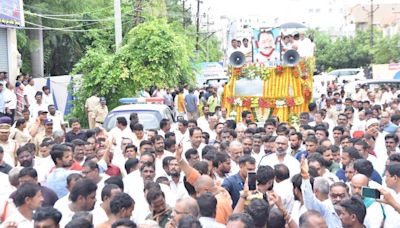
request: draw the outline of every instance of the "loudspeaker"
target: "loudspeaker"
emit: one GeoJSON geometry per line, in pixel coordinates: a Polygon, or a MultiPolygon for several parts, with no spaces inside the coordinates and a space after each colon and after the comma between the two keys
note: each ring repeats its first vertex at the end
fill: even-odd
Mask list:
{"type": "Polygon", "coordinates": [[[245,63],[246,59],[245,54],[240,51],[236,51],[232,53],[229,58],[229,64],[230,64],[234,67],[238,68],[242,67],[245,63]]]}
{"type": "Polygon", "coordinates": [[[297,65],[300,60],[300,57],[297,51],[295,50],[289,50],[284,54],[283,59],[284,66],[285,65],[293,66],[297,65]]]}

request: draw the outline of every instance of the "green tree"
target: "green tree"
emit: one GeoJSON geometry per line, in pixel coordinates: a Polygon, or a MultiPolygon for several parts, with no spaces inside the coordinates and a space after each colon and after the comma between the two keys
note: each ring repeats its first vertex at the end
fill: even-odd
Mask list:
{"type": "Polygon", "coordinates": [[[98,91],[99,95],[107,97],[109,108],[113,108],[118,105],[118,99],[122,97],[129,97],[136,96],[139,91],[154,86],[171,88],[182,84],[194,82],[192,65],[190,61],[191,51],[191,46],[187,44],[185,37],[175,32],[165,20],[152,20],[154,21],[145,22],[132,29],[125,38],[123,46],[114,54],[105,48],[97,47],[89,50],[86,55],[76,66],[73,72],[75,74],[81,73],[84,75],[80,81],[76,81],[81,85],[79,89],[75,94],[73,116],[84,118],[83,106],[86,99],[94,91],[98,91]]]}

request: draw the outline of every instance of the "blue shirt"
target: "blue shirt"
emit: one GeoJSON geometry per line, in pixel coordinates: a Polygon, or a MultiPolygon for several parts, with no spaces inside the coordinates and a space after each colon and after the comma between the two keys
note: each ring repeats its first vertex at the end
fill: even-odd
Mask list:
{"type": "Polygon", "coordinates": [[[222,187],[223,187],[228,191],[232,199],[233,205],[232,203],[232,208],[236,208],[235,207],[240,197],[240,191],[242,191],[244,186],[244,181],[240,176],[239,171],[238,173],[227,178],[223,180],[222,187]]]}
{"type": "Polygon", "coordinates": [[[186,108],[188,112],[197,112],[197,105],[198,99],[193,93],[189,93],[189,94],[185,96],[185,98],[186,108]]]}
{"type": "Polygon", "coordinates": [[[324,203],[317,199],[313,193],[313,191],[309,179],[302,179],[301,189],[303,197],[304,197],[304,205],[306,206],[307,210],[314,210],[320,213],[324,218],[328,226],[328,228],[341,228],[342,224],[340,219],[338,215],[335,211],[332,202],[325,202],[324,200],[324,203]]]}
{"type": "Polygon", "coordinates": [[[47,182],[47,186],[51,189],[57,194],[58,198],[62,198],[64,196],[68,194],[67,183],[67,178],[69,175],[73,173],[78,173],[64,168],[56,168],[48,175],[47,182]]]}
{"type": "MultiPolygon", "coordinates": [[[[372,174],[370,179],[371,179],[381,185],[382,183],[382,179],[378,172],[375,170],[373,170],[372,174]]],[[[346,182],[347,180],[346,176],[345,175],[345,170],[343,168],[339,169],[336,173],[336,175],[339,179],[340,180],[346,182]]]]}
{"type": "Polygon", "coordinates": [[[301,160],[302,155],[304,155],[306,159],[308,157],[308,153],[305,149],[305,151],[303,151],[296,153],[294,157],[299,161],[301,160]]]}
{"type": "Polygon", "coordinates": [[[391,133],[389,134],[395,133],[396,130],[398,126],[397,126],[394,124],[390,122],[389,124],[385,126],[383,130],[386,132],[391,133]]]}

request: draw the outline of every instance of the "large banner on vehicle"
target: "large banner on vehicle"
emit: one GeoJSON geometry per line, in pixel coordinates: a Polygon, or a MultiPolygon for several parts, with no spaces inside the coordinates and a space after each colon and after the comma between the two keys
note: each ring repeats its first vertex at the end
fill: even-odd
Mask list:
{"type": "Polygon", "coordinates": [[[275,66],[279,64],[281,60],[280,52],[281,54],[280,47],[280,28],[264,28],[266,29],[260,28],[262,29],[253,29],[253,61],[259,63],[263,63],[268,66],[275,66]]]}
{"type": "Polygon", "coordinates": [[[23,1],[21,0],[0,0],[0,26],[2,25],[15,26],[24,26],[23,5],[23,1]]]}

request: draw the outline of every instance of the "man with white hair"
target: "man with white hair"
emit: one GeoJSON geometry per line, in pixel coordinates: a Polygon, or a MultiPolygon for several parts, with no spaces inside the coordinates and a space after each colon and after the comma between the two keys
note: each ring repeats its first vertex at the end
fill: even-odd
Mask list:
{"type": "Polygon", "coordinates": [[[287,137],[283,136],[277,136],[276,141],[275,139],[276,149],[276,153],[264,156],[260,161],[257,167],[267,165],[273,167],[277,164],[285,164],[289,169],[290,177],[291,177],[299,173],[300,173],[299,164],[298,160],[296,159],[292,156],[287,153],[289,144],[288,145],[288,141],[287,137]]]}
{"type": "Polygon", "coordinates": [[[240,169],[239,164],[239,158],[244,154],[243,149],[243,144],[238,141],[232,141],[230,144],[228,149],[230,157],[231,157],[231,170],[230,175],[232,175],[236,174],[239,170],[240,169]]]}

